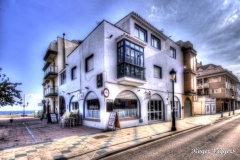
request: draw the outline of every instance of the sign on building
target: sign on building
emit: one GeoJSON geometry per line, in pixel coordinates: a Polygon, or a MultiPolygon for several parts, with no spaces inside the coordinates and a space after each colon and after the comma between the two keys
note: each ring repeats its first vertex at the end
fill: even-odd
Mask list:
{"type": "Polygon", "coordinates": [[[97,88],[99,88],[103,86],[103,83],[102,74],[103,73],[97,75],[97,88]]]}

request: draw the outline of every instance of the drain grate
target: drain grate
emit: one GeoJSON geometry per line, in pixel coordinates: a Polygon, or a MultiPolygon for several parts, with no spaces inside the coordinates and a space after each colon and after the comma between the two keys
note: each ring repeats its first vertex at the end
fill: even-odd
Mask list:
{"type": "Polygon", "coordinates": [[[96,136],[92,138],[98,139],[105,138],[109,136],[103,135],[98,135],[100,136],[96,136]]]}

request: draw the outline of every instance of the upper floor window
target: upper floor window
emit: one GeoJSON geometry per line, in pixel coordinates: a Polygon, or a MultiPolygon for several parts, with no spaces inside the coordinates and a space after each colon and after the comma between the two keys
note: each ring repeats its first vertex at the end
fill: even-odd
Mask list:
{"type": "Polygon", "coordinates": [[[60,76],[60,81],[61,85],[66,83],[66,71],[64,71],[60,76]]]}
{"type": "Polygon", "coordinates": [[[72,68],[71,73],[71,78],[72,80],[76,79],[77,75],[76,77],[76,66],[72,68]]]}
{"type": "Polygon", "coordinates": [[[176,58],[176,50],[174,48],[170,47],[170,57],[177,59],[176,58]]]}
{"type": "Polygon", "coordinates": [[[154,77],[157,78],[162,78],[162,68],[154,65],[154,77]]]}
{"type": "Polygon", "coordinates": [[[136,37],[146,42],[147,42],[147,31],[139,26],[135,24],[135,29],[134,33],[135,37],[136,37]]]}
{"type": "Polygon", "coordinates": [[[161,43],[160,39],[156,38],[155,36],[151,35],[151,45],[156,48],[159,49],[161,49],[161,43]]]}
{"type": "Polygon", "coordinates": [[[91,55],[85,59],[85,71],[88,72],[94,69],[93,55],[94,54],[91,55]]]}

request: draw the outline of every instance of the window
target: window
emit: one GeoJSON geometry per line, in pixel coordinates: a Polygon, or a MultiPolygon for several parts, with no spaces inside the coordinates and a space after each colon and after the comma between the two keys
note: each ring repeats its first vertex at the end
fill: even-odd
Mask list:
{"type": "Polygon", "coordinates": [[[100,117],[100,109],[99,100],[97,99],[90,99],[92,100],[87,100],[87,117],[90,118],[95,118],[99,119],[100,117]]]}
{"type": "Polygon", "coordinates": [[[76,67],[73,67],[71,71],[71,78],[72,80],[76,79],[77,75],[76,77],[76,67]]]}
{"type": "Polygon", "coordinates": [[[155,66],[154,64],[154,78],[162,78],[162,71],[161,67],[155,66]]]}
{"type": "Polygon", "coordinates": [[[176,50],[174,48],[170,47],[170,57],[177,59],[176,58],[176,50]]]}
{"type": "Polygon", "coordinates": [[[78,110],[79,108],[78,102],[72,102],[72,110],[78,110]]]}
{"type": "Polygon", "coordinates": [[[61,77],[60,81],[61,85],[66,83],[66,71],[65,71],[61,74],[60,79],[61,77]]]}
{"type": "Polygon", "coordinates": [[[139,26],[135,24],[135,29],[134,33],[135,37],[136,37],[146,42],[147,42],[147,31],[139,26]]]}
{"type": "Polygon", "coordinates": [[[161,43],[160,39],[156,38],[155,36],[151,35],[151,45],[156,48],[159,49],[161,49],[161,44],[160,41],[161,43]]]}
{"type": "Polygon", "coordinates": [[[127,40],[124,39],[117,43],[117,52],[118,56],[117,63],[118,61],[117,74],[118,78],[122,77],[127,76],[140,79],[145,79],[144,72],[144,51],[143,47],[137,45],[127,40]]]}
{"type": "Polygon", "coordinates": [[[94,69],[93,56],[93,54],[91,55],[90,56],[86,58],[85,63],[85,71],[88,72],[94,69]]]}
{"type": "Polygon", "coordinates": [[[115,99],[114,104],[114,106],[113,111],[118,113],[119,118],[133,118],[138,116],[138,112],[137,101],[136,99],[115,99]]]}

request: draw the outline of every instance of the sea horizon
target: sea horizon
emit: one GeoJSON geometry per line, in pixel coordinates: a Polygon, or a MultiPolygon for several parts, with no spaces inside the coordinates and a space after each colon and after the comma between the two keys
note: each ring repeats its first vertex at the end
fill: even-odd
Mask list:
{"type": "MultiPolygon", "coordinates": [[[[14,111],[10,110],[12,111],[0,111],[0,115],[11,115],[9,114],[15,115],[19,115],[17,114],[22,115],[23,114],[23,110],[18,110],[14,111]]],[[[25,110],[25,115],[28,114],[34,114],[35,112],[36,111],[41,111],[43,110],[25,110]]]]}

